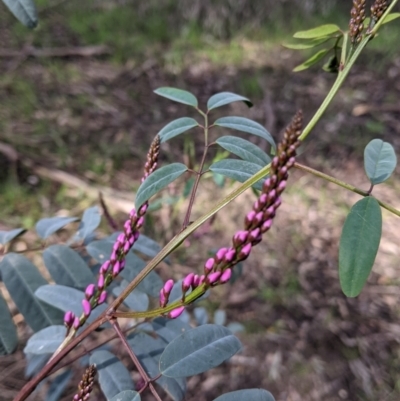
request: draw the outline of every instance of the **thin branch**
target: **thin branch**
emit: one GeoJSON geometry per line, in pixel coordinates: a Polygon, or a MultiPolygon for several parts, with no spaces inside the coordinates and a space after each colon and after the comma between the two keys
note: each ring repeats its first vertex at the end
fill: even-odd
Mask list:
{"type": "MultiPolygon", "coordinates": [[[[297,169],[313,174],[313,175],[326,180],[353,192],[365,197],[370,195],[371,188],[367,191],[362,190],[349,184],[340,180],[304,165],[300,164],[296,162],[294,165],[297,169]]],[[[377,199],[379,205],[387,210],[400,217],[400,211],[396,209],[390,205],[377,199]]]]}

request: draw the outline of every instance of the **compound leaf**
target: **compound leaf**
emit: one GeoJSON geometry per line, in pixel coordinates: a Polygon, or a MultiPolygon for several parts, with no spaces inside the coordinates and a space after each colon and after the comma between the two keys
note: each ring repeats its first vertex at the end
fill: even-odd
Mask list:
{"type": "Polygon", "coordinates": [[[52,217],[50,218],[45,218],[38,221],[35,227],[38,234],[41,238],[45,239],[68,224],[78,220],[78,218],[72,217],[52,217]]]}
{"type": "Polygon", "coordinates": [[[23,234],[26,232],[26,229],[22,228],[18,228],[8,231],[0,231],[0,244],[3,245],[4,245],[10,242],[14,239],[23,234]]]}
{"type": "Polygon", "coordinates": [[[153,92],[161,96],[177,102],[195,107],[199,106],[198,105],[198,101],[196,97],[191,93],[187,91],[175,88],[169,87],[162,87],[157,89],[153,92]]]}
{"type": "Polygon", "coordinates": [[[10,295],[14,301],[17,307],[24,317],[27,323],[34,331],[38,331],[48,326],[62,323],[63,319],[62,314],[54,308],[43,303],[35,297],[35,291],[42,286],[46,285],[47,281],[42,277],[35,265],[23,256],[15,253],[8,253],[0,263],[0,268],[3,281],[10,295]]]}
{"type": "Polygon", "coordinates": [[[359,295],[369,275],[375,260],[381,238],[382,224],[382,218],[380,206],[376,199],[370,196],[368,196],[355,203],[345,221],[340,240],[339,253],[339,277],[342,290],[347,297],[354,297],[359,295]]]}
{"type": "Polygon", "coordinates": [[[38,22],[37,11],[33,0],[3,0],[4,3],[19,21],[24,25],[31,29],[35,28],[38,22]]]}
{"type": "Polygon", "coordinates": [[[232,392],[226,393],[213,400],[215,401],[275,401],[275,399],[271,393],[263,389],[248,389],[244,390],[240,390],[232,392]]]}
{"type": "Polygon", "coordinates": [[[364,151],[364,165],[366,173],[372,184],[375,185],[383,182],[387,180],[393,172],[396,166],[397,162],[396,154],[392,145],[379,139],[374,139],[368,143],[364,151]]]}
{"type": "Polygon", "coordinates": [[[108,351],[100,350],[93,353],[90,358],[90,364],[94,364],[96,365],[99,377],[99,383],[102,390],[107,399],[111,399],[123,391],[134,389],[134,384],[128,370],[116,356],[108,351]]]}
{"type": "Polygon", "coordinates": [[[210,110],[238,101],[243,101],[248,107],[252,107],[253,103],[247,98],[230,92],[222,92],[214,95],[210,97],[207,103],[207,109],[210,110]]]}
{"type": "Polygon", "coordinates": [[[58,348],[61,344],[65,338],[66,332],[66,327],[61,325],[55,325],[53,326],[47,327],[37,332],[32,336],[29,339],[24,349],[24,354],[45,354],[54,353],[58,348]]]}
{"type": "Polygon", "coordinates": [[[271,159],[264,151],[254,144],[249,141],[238,137],[228,136],[224,136],[217,139],[216,142],[223,148],[234,154],[244,160],[252,163],[257,164],[263,167],[270,163],[271,159]]]}
{"type": "Polygon", "coordinates": [[[165,142],[170,139],[175,137],[199,125],[195,119],[187,117],[183,117],[173,121],[168,124],[160,131],[158,133],[161,142],[165,142]]]}
{"type": "Polygon", "coordinates": [[[80,289],[85,289],[87,285],[95,281],[95,279],[89,267],[78,253],[66,245],[52,245],[43,252],[43,259],[47,269],[56,283],[62,285],[79,288],[80,289]]]}
{"type": "Polygon", "coordinates": [[[214,125],[232,129],[258,136],[263,138],[269,142],[275,150],[276,145],[270,133],[260,124],[252,120],[242,117],[231,116],[233,117],[224,117],[217,119],[214,123],[214,125]]]}
{"type": "MultiPolygon", "coordinates": [[[[212,164],[209,168],[212,172],[220,174],[243,183],[244,182],[251,177],[256,173],[262,168],[260,165],[246,161],[233,159],[225,159],[212,164]]],[[[261,190],[264,180],[262,179],[252,186],[255,188],[261,190]]]]}
{"type": "Polygon", "coordinates": [[[241,349],[240,341],[227,329],[224,327],[216,325],[206,324],[188,331],[182,334],[167,345],[160,359],[160,372],[164,375],[170,377],[185,377],[199,374],[219,365],[223,362],[231,357],[241,349]]]}
{"type": "Polygon", "coordinates": [[[141,401],[141,399],[140,394],[135,391],[129,390],[125,390],[127,391],[123,391],[116,395],[110,400],[112,401],[141,401]]]}
{"type": "Polygon", "coordinates": [[[144,182],[140,186],[136,195],[135,206],[137,210],[152,196],[160,191],[187,171],[187,166],[181,163],[172,163],[157,170],[148,176],[144,182]]]}
{"type": "Polygon", "coordinates": [[[16,348],[18,344],[18,340],[17,331],[11,315],[6,302],[0,291],[0,355],[4,355],[11,354],[16,348]]]}
{"type": "Polygon", "coordinates": [[[319,38],[334,34],[335,33],[340,31],[340,29],[337,25],[333,24],[325,24],[327,25],[322,25],[315,28],[309,29],[310,30],[296,32],[293,36],[294,38],[303,39],[310,39],[319,38]]]}

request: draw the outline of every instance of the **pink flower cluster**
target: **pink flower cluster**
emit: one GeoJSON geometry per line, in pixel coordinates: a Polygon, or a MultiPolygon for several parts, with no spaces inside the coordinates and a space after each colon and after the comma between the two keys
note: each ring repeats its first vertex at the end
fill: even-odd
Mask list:
{"type": "MultiPolygon", "coordinates": [[[[232,269],[235,265],[249,256],[253,247],[262,241],[262,235],[270,229],[277,210],[281,204],[281,194],[285,189],[288,176],[288,170],[294,165],[296,150],[300,143],[297,138],[301,133],[302,113],[298,112],[285,132],[284,138],[279,146],[277,154],[271,162],[271,175],[264,182],[261,194],[254,204],[252,209],[244,218],[244,229],[235,233],[232,239],[232,246],[228,248],[222,248],[217,251],[214,256],[206,261],[201,275],[190,273],[182,281],[182,304],[189,289],[194,289],[203,284],[205,289],[223,284],[230,280],[232,273],[232,269]]],[[[169,297],[174,284],[173,280],[168,280],[160,292],[160,306],[165,307],[168,303],[169,297]]],[[[178,317],[184,310],[183,304],[170,312],[168,316],[172,318],[178,317]]]]}
{"type": "Polygon", "coordinates": [[[90,284],[86,287],[85,294],[85,299],[82,300],[82,308],[83,312],[80,317],[75,316],[73,312],[69,311],[65,313],[64,322],[68,329],[72,327],[76,330],[85,323],[91,313],[92,309],[106,301],[107,295],[106,289],[116,276],[124,269],[126,256],[139,237],[139,230],[142,226],[144,222],[144,216],[148,207],[148,202],[141,206],[138,213],[133,209],[128,220],[124,223],[124,232],[118,236],[113,246],[113,250],[110,257],[100,268],[97,284],[90,284]]]}

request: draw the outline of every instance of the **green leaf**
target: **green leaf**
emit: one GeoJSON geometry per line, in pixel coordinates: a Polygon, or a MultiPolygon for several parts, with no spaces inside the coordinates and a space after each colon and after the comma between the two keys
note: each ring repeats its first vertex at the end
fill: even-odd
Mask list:
{"type": "Polygon", "coordinates": [[[160,372],[164,375],[170,377],[185,377],[199,374],[219,365],[223,362],[231,357],[241,349],[240,341],[227,329],[221,326],[205,324],[184,333],[168,344],[160,358],[160,372]]]}
{"type": "Polygon", "coordinates": [[[68,385],[72,376],[72,371],[73,370],[69,369],[57,375],[50,385],[46,395],[46,397],[44,401],[58,401],[61,397],[61,396],[68,385]]]}
{"type": "Polygon", "coordinates": [[[392,145],[379,139],[374,139],[369,142],[364,151],[364,165],[366,173],[372,184],[375,185],[386,181],[391,175],[396,167],[397,161],[396,154],[392,145]]]}
{"type": "Polygon", "coordinates": [[[293,36],[294,38],[303,39],[311,39],[325,37],[333,34],[340,31],[340,29],[337,25],[333,24],[326,24],[309,30],[296,32],[293,36]]]}
{"type": "Polygon", "coordinates": [[[306,42],[288,43],[283,43],[282,46],[289,49],[298,50],[302,50],[312,48],[320,45],[333,38],[329,37],[321,37],[323,38],[319,38],[311,40],[307,40],[306,42]]]}
{"type": "Polygon", "coordinates": [[[36,27],[38,22],[37,13],[35,5],[33,0],[3,0],[4,3],[19,21],[27,27],[32,29],[36,27]]]}
{"type": "Polygon", "coordinates": [[[330,49],[323,49],[316,53],[304,62],[293,69],[294,72],[297,72],[308,69],[311,66],[315,64],[319,61],[326,56],[330,49]]]}
{"type": "Polygon", "coordinates": [[[218,144],[223,148],[236,155],[244,160],[252,163],[257,164],[263,167],[271,162],[271,158],[261,149],[257,146],[250,142],[244,139],[236,137],[230,136],[224,136],[217,139],[216,142],[218,144]]]}
{"type": "Polygon", "coordinates": [[[16,348],[18,344],[18,340],[17,331],[11,315],[6,302],[0,291],[0,355],[4,355],[11,354],[16,348]]]}
{"type": "Polygon", "coordinates": [[[0,231],[0,244],[3,245],[4,245],[12,241],[12,240],[25,233],[27,230],[23,228],[19,228],[8,231],[0,231]]]}
{"type": "Polygon", "coordinates": [[[38,234],[41,238],[45,239],[68,224],[78,220],[78,218],[72,217],[53,217],[51,218],[45,218],[38,221],[35,227],[38,234]]]}
{"type": "MultiPolygon", "coordinates": [[[[253,163],[241,160],[231,159],[226,159],[217,162],[211,165],[209,169],[214,172],[238,181],[240,182],[244,182],[251,177],[256,173],[262,168],[260,165],[253,163]]],[[[261,190],[263,185],[264,179],[257,182],[253,187],[257,189],[261,190]]]]}
{"type": "Polygon", "coordinates": [[[116,395],[110,400],[112,401],[141,401],[141,399],[140,394],[135,391],[129,390],[125,390],[127,391],[123,391],[116,395]]]}
{"type": "Polygon", "coordinates": [[[181,163],[173,163],[163,167],[150,174],[140,186],[136,195],[135,203],[136,211],[152,196],[160,191],[187,171],[187,166],[181,163]]]}
{"type": "Polygon", "coordinates": [[[183,117],[173,121],[168,124],[160,131],[158,133],[161,142],[165,142],[170,139],[175,137],[185,132],[194,127],[200,126],[195,119],[187,117],[183,117]]]}
{"type": "Polygon", "coordinates": [[[226,393],[213,400],[215,401],[275,401],[275,399],[270,392],[263,389],[249,389],[245,390],[240,390],[232,392],[226,393]]]}
{"type": "Polygon", "coordinates": [[[31,353],[32,354],[45,354],[54,353],[58,348],[61,344],[65,338],[66,332],[66,327],[61,325],[55,325],[53,326],[47,327],[37,332],[32,336],[29,339],[24,349],[25,354],[31,353]]]}
{"type": "Polygon", "coordinates": [[[99,377],[99,383],[102,390],[107,399],[111,399],[121,392],[134,389],[134,384],[128,370],[116,356],[108,351],[100,350],[93,353],[90,358],[90,364],[94,364],[96,365],[99,377]]]}
{"type": "MultiPolygon", "coordinates": [[[[131,310],[138,311],[147,311],[149,304],[149,299],[146,293],[140,291],[136,288],[126,297],[123,303],[131,310]]],[[[112,289],[112,293],[117,297],[122,293],[129,283],[124,279],[120,285],[112,289]]]]}
{"type": "Polygon", "coordinates": [[[196,97],[191,93],[187,91],[175,88],[169,87],[161,87],[153,92],[161,96],[177,102],[192,106],[197,108],[198,104],[198,101],[196,97]]]}
{"type": "Polygon", "coordinates": [[[368,196],[355,203],[345,221],[340,240],[339,253],[339,277],[342,290],[347,297],[354,297],[359,295],[369,275],[375,260],[381,238],[382,224],[382,218],[380,206],[376,199],[370,196],[368,196]]]}
{"type": "Polygon", "coordinates": [[[388,14],[382,23],[383,24],[389,23],[390,22],[400,17],[400,13],[396,12],[397,13],[392,13],[388,14]]]}
{"type": "Polygon", "coordinates": [[[235,102],[239,101],[243,101],[248,107],[252,107],[253,103],[247,98],[230,92],[222,92],[214,95],[210,97],[207,103],[207,108],[209,111],[216,108],[235,102]]]}
{"type": "Polygon", "coordinates": [[[168,343],[175,339],[176,337],[193,328],[187,323],[179,319],[168,319],[161,317],[158,318],[154,319],[151,323],[155,332],[157,333],[157,335],[167,343],[168,343]]]}
{"type": "Polygon", "coordinates": [[[54,308],[40,302],[35,296],[35,291],[42,286],[48,283],[41,275],[35,265],[23,256],[15,253],[10,253],[5,255],[0,263],[0,268],[3,281],[9,293],[17,307],[24,317],[27,323],[34,331],[38,331],[48,326],[62,323],[63,317],[61,313],[54,308]]]}
{"type": "Polygon", "coordinates": [[[214,123],[214,125],[232,129],[252,134],[263,138],[269,142],[273,148],[276,148],[276,145],[270,133],[260,124],[256,122],[246,118],[241,117],[237,117],[225,117],[217,119],[214,123]]]}
{"type": "Polygon", "coordinates": [[[140,234],[139,238],[137,240],[134,244],[133,246],[133,250],[137,251],[143,254],[144,255],[152,258],[156,256],[161,250],[161,246],[154,240],[143,234],[140,234]]]}
{"type": "Polygon", "coordinates": [[[99,225],[101,221],[101,217],[99,207],[95,206],[85,210],[82,217],[78,230],[75,236],[76,239],[84,240],[85,239],[96,230],[99,225]]]}
{"type": "Polygon", "coordinates": [[[55,283],[80,289],[85,289],[87,285],[95,281],[95,279],[90,269],[79,254],[66,245],[52,245],[43,251],[43,258],[45,265],[55,282],[55,283]]]}

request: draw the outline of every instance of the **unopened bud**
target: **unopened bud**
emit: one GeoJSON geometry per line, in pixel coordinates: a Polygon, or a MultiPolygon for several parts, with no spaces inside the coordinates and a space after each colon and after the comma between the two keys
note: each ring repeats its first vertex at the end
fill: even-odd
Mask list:
{"type": "Polygon", "coordinates": [[[107,273],[108,270],[110,265],[110,261],[108,260],[105,262],[104,262],[100,268],[100,273],[103,274],[107,273]]]}
{"type": "Polygon", "coordinates": [[[98,278],[97,288],[98,287],[101,291],[104,287],[105,281],[104,275],[102,274],[100,274],[98,278]]]}
{"type": "Polygon", "coordinates": [[[86,288],[85,292],[85,296],[87,300],[88,300],[93,297],[95,290],[95,285],[93,284],[89,284],[86,288]]]}
{"type": "Polygon", "coordinates": [[[74,319],[73,326],[75,330],[79,328],[81,324],[80,322],[80,318],[79,317],[75,317],[74,319]]]}
{"type": "Polygon", "coordinates": [[[169,295],[172,290],[172,289],[174,285],[174,281],[171,279],[169,279],[164,285],[163,287],[164,293],[167,295],[165,296],[169,295]]]}
{"type": "Polygon", "coordinates": [[[183,312],[185,308],[184,306],[181,306],[177,308],[172,310],[173,311],[169,312],[168,317],[172,318],[173,319],[178,318],[183,312]]]}
{"type": "Polygon", "coordinates": [[[64,316],[64,322],[65,324],[68,328],[71,327],[74,321],[75,316],[73,312],[71,311],[67,311],[64,316]]]}
{"type": "Polygon", "coordinates": [[[224,259],[225,261],[229,263],[233,261],[235,259],[236,255],[236,250],[232,248],[230,248],[226,253],[224,259]]]}
{"type": "Polygon", "coordinates": [[[98,303],[97,301],[98,305],[99,305],[105,302],[107,297],[107,293],[106,291],[102,291],[98,299],[98,303]]]}
{"type": "Polygon", "coordinates": [[[222,285],[230,280],[232,274],[232,270],[229,268],[222,273],[220,278],[219,281],[222,285]]]}
{"type": "Polygon", "coordinates": [[[217,252],[215,256],[216,262],[219,263],[223,260],[225,255],[228,250],[227,248],[220,248],[217,252]]]}
{"type": "Polygon", "coordinates": [[[243,260],[247,258],[251,252],[252,246],[250,243],[248,243],[241,249],[238,256],[239,260],[243,260]]]}
{"type": "Polygon", "coordinates": [[[237,247],[241,246],[246,242],[248,235],[249,234],[247,230],[242,230],[237,232],[236,232],[232,240],[233,243],[235,247],[237,247]]]}
{"type": "Polygon", "coordinates": [[[182,292],[185,294],[191,287],[193,282],[194,276],[194,274],[192,273],[190,273],[183,279],[182,284],[182,292]]]}
{"type": "Polygon", "coordinates": [[[206,262],[204,266],[204,271],[206,275],[210,273],[211,272],[213,268],[215,263],[215,259],[213,258],[209,258],[206,262]]]}
{"type": "Polygon", "coordinates": [[[82,300],[82,306],[84,315],[87,317],[90,315],[91,311],[91,306],[90,302],[86,299],[82,300]]]}
{"type": "Polygon", "coordinates": [[[216,283],[219,279],[221,275],[221,272],[219,271],[217,272],[211,273],[207,278],[207,280],[208,284],[212,285],[216,283]]]}

